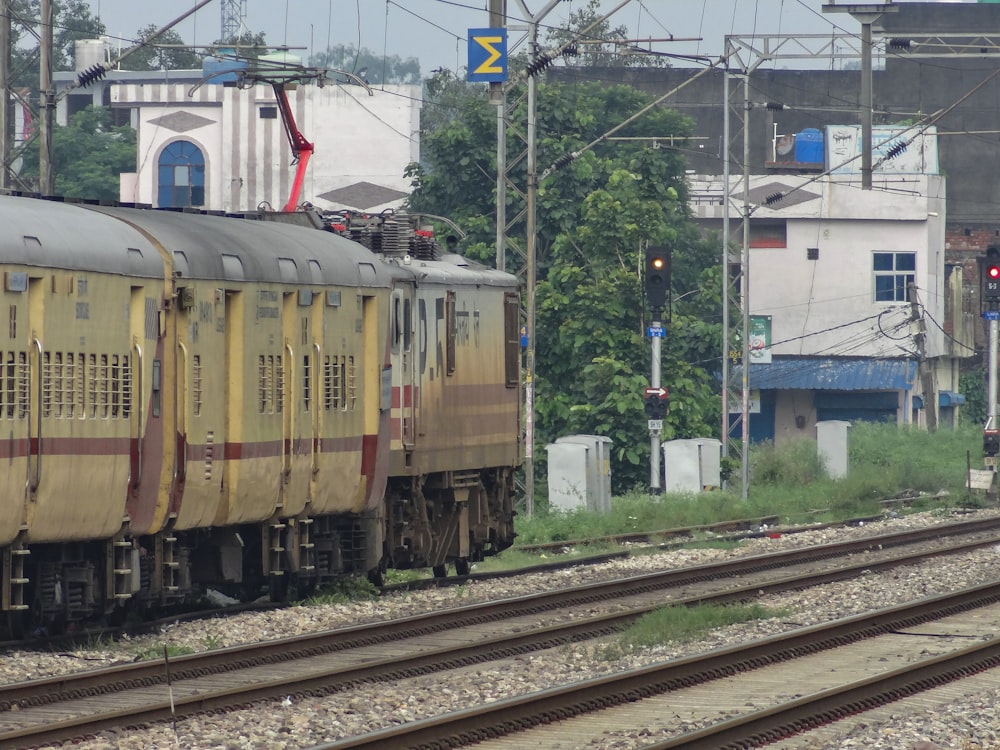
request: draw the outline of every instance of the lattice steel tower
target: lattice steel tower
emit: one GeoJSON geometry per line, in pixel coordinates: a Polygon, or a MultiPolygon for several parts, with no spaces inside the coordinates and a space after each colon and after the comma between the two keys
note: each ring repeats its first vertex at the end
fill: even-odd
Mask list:
{"type": "Polygon", "coordinates": [[[221,40],[226,41],[239,37],[242,22],[246,15],[246,10],[247,0],[222,0],[221,7],[221,40]]]}

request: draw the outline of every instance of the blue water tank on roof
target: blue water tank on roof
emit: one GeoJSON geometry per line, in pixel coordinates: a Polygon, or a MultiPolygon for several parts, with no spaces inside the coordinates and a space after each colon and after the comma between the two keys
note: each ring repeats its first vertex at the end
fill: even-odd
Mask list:
{"type": "Polygon", "coordinates": [[[206,57],[203,63],[202,69],[203,77],[208,79],[205,83],[216,84],[222,84],[236,82],[237,78],[235,71],[246,69],[248,65],[247,60],[242,60],[213,57],[206,57]]]}
{"type": "Polygon", "coordinates": [[[818,129],[812,128],[808,128],[796,134],[795,139],[795,161],[802,163],[813,163],[824,164],[824,158],[823,133],[818,129]]]}

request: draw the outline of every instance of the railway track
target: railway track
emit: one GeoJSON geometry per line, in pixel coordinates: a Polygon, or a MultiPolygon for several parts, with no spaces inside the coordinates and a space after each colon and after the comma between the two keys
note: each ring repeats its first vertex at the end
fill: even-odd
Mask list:
{"type": "Polygon", "coordinates": [[[958,523],[646,575],[319,634],[75,674],[0,687],[0,747],[26,747],[91,735],[110,727],[129,726],[240,706],[282,696],[330,694],[367,681],[396,679],[476,663],[604,635],[616,631],[649,610],[670,603],[747,600],[769,592],[805,587],[874,570],[1000,542],[1000,519],[958,523]],[[616,611],[595,613],[595,605],[602,602],[616,611]]]}
{"type": "MultiPolygon", "coordinates": [[[[722,750],[759,747],[857,713],[1000,666],[1000,640],[994,638],[1000,610],[1000,582],[990,584],[793,631],[759,641],[561,687],[318,746],[312,750],[341,750],[368,748],[458,748],[475,743],[477,750],[531,747],[535,748],[576,747],[573,741],[641,730],[649,739],[644,750],[722,750]]],[[[991,683],[1000,685],[1000,674],[995,674],[991,683]]]]}

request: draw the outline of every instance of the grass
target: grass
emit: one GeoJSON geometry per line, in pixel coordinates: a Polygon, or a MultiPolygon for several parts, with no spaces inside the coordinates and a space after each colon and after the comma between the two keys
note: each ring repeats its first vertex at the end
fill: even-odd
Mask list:
{"type": "Polygon", "coordinates": [[[702,605],[694,607],[665,607],[644,615],[615,639],[604,646],[599,655],[606,660],[616,660],[628,654],[645,651],[661,645],[691,641],[714,629],[740,623],[787,616],[787,610],[770,609],[755,603],[732,605],[702,605]]]}
{"type": "Polygon", "coordinates": [[[751,446],[747,500],[743,500],[740,485],[727,491],[651,496],[643,489],[612,498],[610,513],[550,511],[542,500],[535,505],[541,509],[531,518],[520,516],[516,519],[517,543],[522,545],[626,533],[703,525],[730,520],[749,519],[775,515],[784,523],[823,522],[877,514],[885,510],[881,502],[907,490],[919,495],[910,510],[984,505],[984,497],[969,497],[966,488],[967,461],[971,455],[973,468],[982,468],[982,428],[972,427],[930,433],[921,429],[859,422],[850,428],[848,436],[848,475],[842,479],[830,479],[817,455],[814,440],[795,441],[779,449],[769,444],[751,446]]]}
{"type": "Polygon", "coordinates": [[[167,659],[195,653],[195,649],[189,646],[169,645],[160,644],[144,648],[136,652],[135,657],[136,661],[164,659],[165,656],[167,659]]]}

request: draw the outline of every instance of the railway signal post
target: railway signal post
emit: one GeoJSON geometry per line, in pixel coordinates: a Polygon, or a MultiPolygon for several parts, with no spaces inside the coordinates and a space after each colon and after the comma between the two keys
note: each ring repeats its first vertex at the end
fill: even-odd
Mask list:
{"type": "Polygon", "coordinates": [[[651,309],[651,321],[646,333],[651,339],[651,365],[650,386],[644,390],[645,408],[650,436],[650,494],[661,494],[660,437],[668,403],[668,390],[661,386],[661,341],[666,336],[662,323],[662,314],[665,307],[670,286],[671,258],[669,249],[661,247],[650,247],[645,251],[645,281],[646,297],[651,309]]]}
{"type": "Polygon", "coordinates": [[[985,261],[981,267],[982,299],[986,308],[983,313],[988,322],[988,374],[987,391],[988,395],[987,418],[983,434],[983,449],[985,462],[995,473],[997,464],[997,455],[1000,450],[1000,427],[997,423],[997,386],[998,326],[1000,326],[1000,248],[992,246],[987,249],[985,261]]]}

